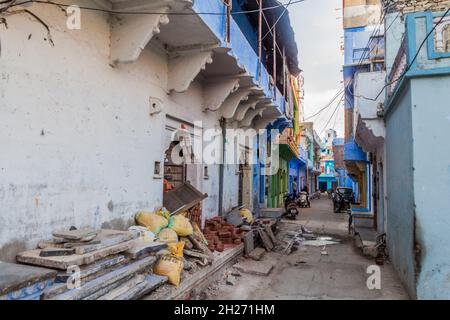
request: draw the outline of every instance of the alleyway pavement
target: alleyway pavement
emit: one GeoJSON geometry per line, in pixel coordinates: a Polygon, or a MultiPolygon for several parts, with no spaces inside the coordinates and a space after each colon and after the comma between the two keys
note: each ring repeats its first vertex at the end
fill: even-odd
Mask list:
{"type": "Polygon", "coordinates": [[[208,298],[213,299],[409,299],[392,267],[388,261],[381,267],[381,289],[369,290],[366,283],[370,274],[366,274],[368,265],[376,265],[374,261],[366,258],[354,247],[353,240],[347,233],[347,215],[333,213],[331,200],[323,196],[320,200],[313,200],[310,209],[301,209],[300,215],[296,221],[283,220],[279,225],[278,229],[300,230],[301,224],[317,235],[325,235],[337,240],[338,244],[329,244],[325,247],[304,245],[299,246],[297,250],[288,255],[284,255],[274,252],[267,252],[260,263],[275,263],[275,267],[268,276],[251,275],[242,273],[235,285],[220,284],[216,289],[215,295],[208,298]]]}

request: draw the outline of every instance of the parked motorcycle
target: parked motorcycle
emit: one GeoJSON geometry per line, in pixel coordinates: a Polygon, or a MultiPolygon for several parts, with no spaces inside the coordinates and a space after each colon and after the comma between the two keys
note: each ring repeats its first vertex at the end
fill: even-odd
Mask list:
{"type": "Polygon", "coordinates": [[[295,220],[297,215],[299,214],[299,211],[297,207],[296,199],[293,194],[289,194],[284,196],[285,213],[286,217],[290,219],[295,220]]]}
{"type": "Polygon", "coordinates": [[[309,207],[310,209],[310,202],[308,201],[308,197],[309,197],[308,193],[304,191],[301,191],[298,197],[297,204],[299,207],[304,208],[309,207]]]}
{"type": "Polygon", "coordinates": [[[339,213],[343,211],[347,211],[354,202],[355,201],[354,196],[353,190],[350,188],[340,187],[336,189],[336,190],[332,195],[333,206],[333,210],[335,213],[339,213]]]}

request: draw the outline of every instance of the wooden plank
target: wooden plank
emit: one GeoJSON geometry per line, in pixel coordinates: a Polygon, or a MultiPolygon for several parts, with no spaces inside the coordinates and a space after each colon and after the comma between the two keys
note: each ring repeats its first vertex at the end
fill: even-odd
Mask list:
{"type": "Polygon", "coordinates": [[[135,277],[135,274],[129,274],[124,277],[113,282],[84,298],[81,300],[96,300],[100,297],[114,290],[125,283],[129,281],[135,277]]]}
{"type": "Polygon", "coordinates": [[[39,242],[37,248],[41,249],[52,248],[64,248],[64,244],[62,243],[58,243],[52,240],[44,240],[39,242]]]}
{"type": "MultiPolygon", "coordinates": [[[[106,258],[98,261],[92,264],[80,267],[80,279],[83,279],[100,271],[104,269],[112,267],[125,261],[125,257],[122,255],[117,255],[115,256],[106,258]]],[[[58,273],[56,280],[58,282],[65,282],[73,275],[68,273],[58,273]]]]}
{"type": "Polygon", "coordinates": [[[105,295],[99,296],[97,300],[112,300],[125,293],[132,289],[137,285],[145,281],[145,276],[143,275],[138,275],[133,277],[119,286],[112,290],[106,293],[105,295]]]}
{"type": "Polygon", "coordinates": [[[96,245],[101,243],[101,240],[92,240],[88,242],[67,242],[61,245],[65,248],[72,248],[81,246],[85,246],[96,245]]]}
{"type": "Polygon", "coordinates": [[[58,231],[53,233],[54,238],[55,237],[62,238],[72,240],[80,240],[84,238],[89,238],[98,234],[98,231],[97,231],[93,229],[87,228],[85,229],[70,230],[64,231],[58,231]]]}
{"type": "Polygon", "coordinates": [[[76,254],[71,256],[51,257],[40,257],[39,255],[41,250],[32,250],[19,253],[16,258],[18,262],[22,263],[41,266],[63,270],[67,270],[69,266],[77,265],[78,266],[89,264],[106,257],[112,255],[125,251],[131,248],[133,244],[133,241],[127,241],[114,246],[109,247],[89,253],[81,255],[76,254]]]}
{"type": "Polygon", "coordinates": [[[56,271],[48,269],[43,268],[24,265],[9,263],[0,261],[0,296],[16,291],[34,284],[43,281],[55,278],[56,276],[56,271]]]}
{"type": "Polygon", "coordinates": [[[135,239],[138,237],[138,234],[134,232],[123,231],[103,229],[98,235],[95,240],[101,241],[97,244],[87,245],[75,247],[75,254],[84,254],[112,246],[119,244],[123,242],[135,239]]]}
{"type": "Polygon", "coordinates": [[[75,254],[75,249],[59,248],[46,248],[41,250],[39,255],[42,257],[47,257],[62,256],[66,256],[75,254]]]}
{"type": "Polygon", "coordinates": [[[128,277],[132,276],[136,273],[142,271],[148,267],[153,265],[156,260],[156,257],[148,257],[137,261],[113,271],[86,283],[79,288],[72,289],[60,295],[51,298],[51,300],[80,300],[87,297],[91,296],[98,291],[110,286],[128,277]]]}
{"type": "Polygon", "coordinates": [[[247,255],[254,250],[254,236],[253,231],[249,230],[245,235],[243,239],[244,241],[244,251],[246,255],[247,255]]]}
{"type": "Polygon", "coordinates": [[[167,282],[167,277],[163,276],[155,275],[147,275],[144,281],[128,291],[113,299],[116,300],[134,300],[138,299],[147,294],[148,294],[167,282]]]}
{"type": "Polygon", "coordinates": [[[196,272],[190,277],[182,281],[179,288],[172,286],[165,286],[145,297],[142,299],[149,300],[165,300],[186,299],[186,297],[192,289],[197,288],[224,267],[238,256],[242,255],[245,246],[241,243],[240,245],[216,255],[216,258],[213,263],[209,266],[201,269],[196,272]]]}
{"type": "Polygon", "coordinates": [[[258,229],[258,233],[261,238],[262,242],[263,242],[263,246],[265,247],[267,251],[271,251],[273,249],[274,245],[271,241],[269,237],[264,230],[260,229],[258,229]]]}
{"type": "Polygon", "coordinates": [[[146,242],[140,239],[137,239],[133,241],[133,246],[124,253],[130,258],[133,259],[137,259],[148,254],[160,251],[161,250],[167,248],[167,243],[157,242],[146,242]]]}
{"type": "Polygon", "coordinates": [[[266,233],[269,237],[273,244],[276,244],[278,241],[273,233],[271,226],[272,225],[266,224],[264,228],[264,229],[266,233]]]}
{"type": "MultiPolygon", "coordinates": [[[[81,267],[81,274],[80,278],[81,286],[91,281],[108,273],[118,269],[122,267],[129,262],[124,256],[118,255],[114,256],[116,264],[109,265],[101,264],[105,267],[99,268],[98,263],[105,260],[105,259],[99,261],[93,264],[81,267]],[[98,266],[94,269],[90,269],[88,274],[84,273],[84,268],[90,268],[93,266],[98,266]]],[[[71,275],[65,274],[60,273],[57,277],[57,281],[64,281],[61,283],[56,283],[51,287],[46,289],[42,295],[42,299],[47,300],[55,296],[63,293],[69,291],[67,284],[68,277],[66,277],[71,275]],[[63,278],[63,276],[67,276],[63,278]]]]}

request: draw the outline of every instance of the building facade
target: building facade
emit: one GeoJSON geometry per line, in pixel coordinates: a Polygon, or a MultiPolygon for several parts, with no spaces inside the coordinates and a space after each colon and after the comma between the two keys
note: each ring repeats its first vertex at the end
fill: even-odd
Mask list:
{"type": "MultiPolygon", "coordinates": [[[[288,122],[294,115],[286,77],[298,75],[296,46],[287,14],[278,25],[275,38],[286,54],[273,53],[273,36],[266,37],[259,54],[254,15],[200,14],[205,12],[226,13],[227,9],[222,0],[200,1],[177,0],[144,2],[136,0],[102,0],[90,2],[89,9],[81,9],[79,25],[71,27],[67,16],[59,6],[37,3],[25,7],[40,19],[30,19],[24,11],[6,15],[8,28],[0,27],[2,46],[1,70],[0,129],[3,151],[0,156],[0,200],[2,207],[0,214],[0,260],[12,261],[18,251],[34,247],[39,239],[49,238],[54,230],[78,227],[126,229],[133,221],[134,213],[139,210],[153,210],[162,205],[164,196],[163,187],[165,179],[175,186],[188,180],[196,188],[209,196],[203,201],[202,220],[222,214],[241,204],[255,210],[265,199],[267,164],[267,151],[270,147],[267,132],[250,135],[249,143],[243,142],[238,130],[261,130],[281,119],[288,122]],[[144,16],[142,11],[158,13],[144,16]]],[[[266,18],[273,24],[280,12],[271,9],[266,18]]],[[[257,1],[249,1],[243,8],[248,11],[257,1]]],[[[83,1],[62,1],[69,6],[83,1]]]]}
{"type": "Polygon", "coordinates": [[[324,192],[328,190],[334,190],[337,186],[337,181],[336,174],[334,168],[333,142],[337,136],[336,131],[332,129],[328,129],[325,134],[326,134],[322,144],[320,166],[321,164],[321,173],[318,177],[318,187],[321,192],[324,192]]]}
{"type": "Polygon", "coordinates": [[[450,299],[450,289],[448,279],[450,275],[450,267],[448,263],[449,249],[448,244],[450,240],[448,231],[450,199],[448,195],[450,191],[450,165],[449,148],[442,146],[441,141],[447,141],[450,115],[448,102],[450,98],[450,18],[448,1],[417,1],[417,6],[412,6],[405,1],[386,1],[386,5],[391,5],[386,14],[385,25],[392,26],[386,32],[386,83],[384,108],[386,156],[387,179],[386,183],[387,199],[387,234],[390,259],[411,296],[421,299],[450,299]]]}
{"type": "Polygon", "coordinates": [[[314,129],[314,122],[302,122],[300,126],[301,126],[302,135],[301,136],[301,144],[302,149],[306,151],[307,165],[306,171],[307,187],[309,192],[312,193],[318,191],[317,178],[321,173],[320,161],[321,155],[321,141],[318,135],[314,129]]]}
{"type": "MultiPolygon", "coordinates": [[[[347,174],[352,180],[352,186],[355,193],[356,202],[352,207],[356,226],[360,220],[364,227],[376,227],[376,205],[374,201],[374,158],[365,144],[366,137],[361,138],[361,128],[365,127],[369,116],[365,113],[367,109],[371,109],[372,105],[366,106],[365,96],[362,91],[370,87],[372,79],[366,77],[373,77],[373,72],[380,72],[380,78],[384,67],[384,35],[381,23],[382,17],[382,6],[379,0],[372,0],[368,1],[343,1],[344,25],[344,65],[343,69],[344,79],[345,114],[344,161],[347,174]]],[[[371,136],[370,132],[365,134],[371,136]]]]}

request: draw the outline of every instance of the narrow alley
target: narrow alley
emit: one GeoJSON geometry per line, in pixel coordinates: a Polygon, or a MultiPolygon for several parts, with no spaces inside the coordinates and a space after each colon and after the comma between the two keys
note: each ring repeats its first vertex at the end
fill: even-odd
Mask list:
{"type": "Polygon", "coordinates": [[[228,300],[390,300],[450,300],[450,0],[0,0],[0,305],[3,300],[140,300],[145,303],[166,300],[200,304],[228,300]]]}
{"type": "Polygon", "coordinates": [[[285,230],[296,231],[301,230],[301,225],[318,236],[331,237],[337,244],[321,245],[317,246],[305,244],[300,244],[297,249],[287,256],[274,252],[267,252],[259,263],[264,264],[274,264],[273,270],[266,276],[249,274],[240,272],[235,285],[228,285],[223,281],[214,286],[209,298],[221,300],[227,299],[238,300],[261,299],[265,300],[286,299],[410,299],[391,265],[387,263],[380,267],[381,271],[381,289],[369,290],[366,283],[369,276],[366,271],[368,267],[375,264],[373,259],[365,258],[355,246],[353,238],[348,235],[348,216],[343,213],[333,213],[331,200],[323,195],[320,200],[313,200],[311,208],[302,209],[300,215],[296,221],[283,219],[277,228],[280,232],[285,230]],[[326,250],[326,254],[321,253],[326,250]]]}

